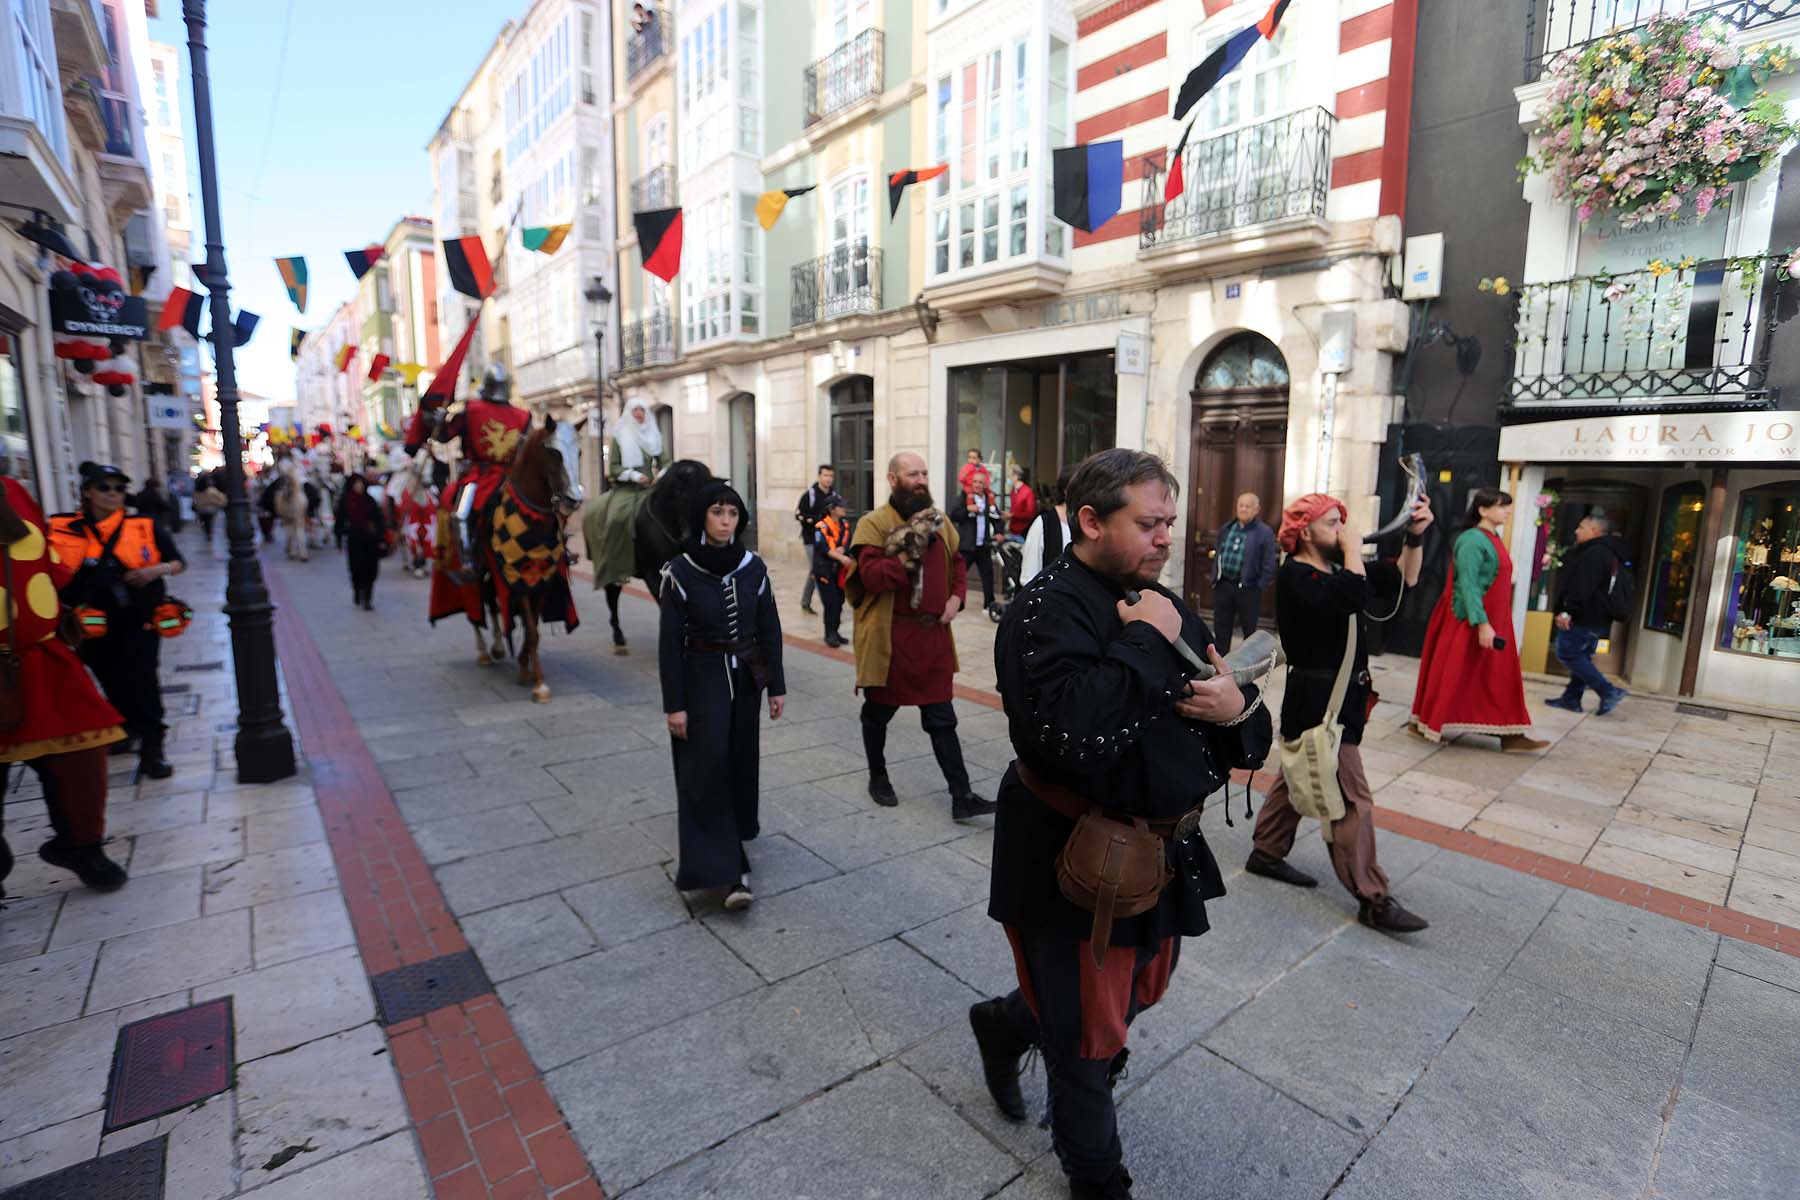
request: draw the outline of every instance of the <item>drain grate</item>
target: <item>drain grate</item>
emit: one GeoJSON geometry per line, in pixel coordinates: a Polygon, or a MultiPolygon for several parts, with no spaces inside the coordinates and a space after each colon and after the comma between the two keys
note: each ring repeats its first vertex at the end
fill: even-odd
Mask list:
{"type": "Polygon", "coordinates": [[[1729,719],[1730,714],[1727,710],[1703,705],[1682,702],[1675,705],[1675,710],[1679,713],[1723,721],[1729,719]]]}
{"type": "Polygon", "coordinates": [[[493,987],[474,951],[463,951],[374,975],[370,979],[384,1025],[391,1025],[491,992],[493,987]]]}
{"type": "Polygon", "coordinates": [[[223,1091],[232,1085],[234,1070],[233,1018],[232,1000],[230,996],[134,1022],[119,1031],[108,1091],[105,1133],[168,1113],[223,1091]]]}
{"type": "Polygon", "coordinates": [[[88,1160],[27,1182],[3,1193],[4,1200],[163,1200],[167,1138],[166,1134],[148,1141],[93,1159],[88,1160]]]}
{"type": "Polygon", "coordinates": [[[176,664],[172,669],[176,672],[205,672],[222,670],[225,664],[222,660],[205,662],[176,664]]]}

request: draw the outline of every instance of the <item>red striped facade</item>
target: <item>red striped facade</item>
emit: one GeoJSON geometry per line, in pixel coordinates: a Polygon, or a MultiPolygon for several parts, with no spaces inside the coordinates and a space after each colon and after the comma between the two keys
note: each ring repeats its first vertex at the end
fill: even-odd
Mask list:
{"type": "MultiPolygon", "coordinates": [[[[1326,72],[1333,83],[1327,104],[1336,117],[1327,215],[1329,219],[1356,220],[1401,212],[1404,197],[1406,146],[1410,120],[1412,57],[1418,0],[1293,0],[1283,20],[1290,35],[1300,34],[1295,78],[1314,80],[1326,72]],[[1333,23],[1334,38],[1319,37],[1318,21],[1333,23]]],[[[1193,49],[1192,27],[1216,17],[1206,33],[1226,34],[1258,21],[1267,9],[1267,0],[1117,0],[1078,17],[1076,48],[1076,141],[1125,139],[1126,189],[1123,209],[1096,232],[1075,234],[1076,249],[1136,236],[1145,160],[1161,167],[1180,130],[1169,114],[1178,83],[1199,60],[1193,49]]]]}

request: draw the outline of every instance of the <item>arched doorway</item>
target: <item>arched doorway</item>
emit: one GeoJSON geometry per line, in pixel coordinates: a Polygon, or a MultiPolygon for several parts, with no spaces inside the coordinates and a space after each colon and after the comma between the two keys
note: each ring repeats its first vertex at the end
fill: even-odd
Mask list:
{"type": "Polygon", "coordinates": [[[839,381],[830,387],[830,429],[829,460],[836,470],[836,488],[846,498],[852,522],[874,507],[875,491],[873,381],[869,376],[857,375],[839,381]]]}
{"type": "MultiPolygon", "coordinates": [[[[729,425],[729,478],[746,503],[754,509],[757,505],[756,436],[755,397],[750,393],[740,392],[730,398],[727,406],[729,425]]],[[[752,520],[745,540],[747,548],[757,550],[758,522],[752,520]]]]}
{"type": "MultiPolygon", "coordinates": [[[[1233,516],[1236,496],[1247,491],[1261,498],[1264,520],[1274,524],[1281,509],[1289,401],[1289,377],[1284,357],[1274,343],[1259,334],[1245,332],[1229,338],[1208,355],[1199,370],[1191,396],[1190,466],[1188,519],[1189,539],[1184,588],[1189,604],[1205,614],[1212,610],[1212,569],[1218,531],[1233,516]]],[[[1267,588],[1263,596],[1262,621],[1273,622],[1275,589],[1267,588]]]]}

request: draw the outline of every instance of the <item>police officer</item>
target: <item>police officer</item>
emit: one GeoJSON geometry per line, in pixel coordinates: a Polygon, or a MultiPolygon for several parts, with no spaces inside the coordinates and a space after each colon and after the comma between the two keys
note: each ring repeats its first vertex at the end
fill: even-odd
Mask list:
{"type": "Polygon", "coordinates": [[[155,629],[155,610],[165,599],[164,579],[182,573],[186,563],[164,528],[151,517],[128,515],[124,511],[129,478],[116,467],[84,462],[81,466],[81,512],[51,517],[51,541],[64,562],[82,564],[61,594],[65,602],[77,608],[97,611],[105,620],[105,633],[84,641],[80,656],[98,679],[107,698],[125,718],[127,732],[137,739],[140,757],[139,778],[164,779],[174,772],[164,755],[165,727],[159,677],[161,635],[155,629]]]}

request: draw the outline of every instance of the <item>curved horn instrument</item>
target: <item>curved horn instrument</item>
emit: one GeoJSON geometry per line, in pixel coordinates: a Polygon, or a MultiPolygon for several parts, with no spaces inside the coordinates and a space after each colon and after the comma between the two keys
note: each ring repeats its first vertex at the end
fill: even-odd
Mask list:
{"type": "Polygon", "coordinates": [[[1423,496],[1425,488],[1425,468],[1422,455],[1418,453],[1411,453],[1400,458],[1400,464],[1408,479],[1407,493],[1395,516],[1380,528],[1362,537],[1363,544],[1373,543],[1400,531],[1407,523],[1414,507],[1423,496]]]}

